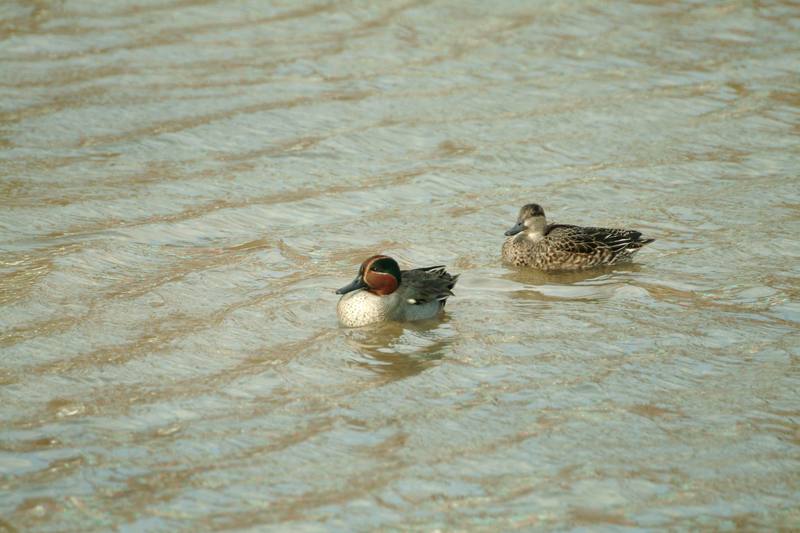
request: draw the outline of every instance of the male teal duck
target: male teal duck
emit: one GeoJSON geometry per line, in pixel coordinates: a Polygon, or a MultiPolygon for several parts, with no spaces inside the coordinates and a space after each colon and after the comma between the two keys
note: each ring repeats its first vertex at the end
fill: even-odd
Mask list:
{"type": "Polygon", "coordinates": [[[644,238],[640,232],[632,230],[589,227],[561,224],[547,224],[544,211],[540,205],[533,203],[521,207],[516,224],[504,234],[509,237],[502,246],[502,259],[517,266],[527,266],[544,271],[575,270],[620,263],[630,261],[635,253],[643,246],[656,240],[651,238],[644,238]]]}
{"type": "Polygon", "coordinates": [[[366,259],[361,265],[357,276],[350,284],[337,290],[336,293],[343,295],[337,306],[337,313],[340,323],[346,327],[358,327],[378,322],[389,321],[413,321],[433,318],[441,312],[457,280],[458,275],[452,275],[445,271],[445,266],[434,266],[401,271],[397,262],[387,255],[376,255],[366,259]]]}

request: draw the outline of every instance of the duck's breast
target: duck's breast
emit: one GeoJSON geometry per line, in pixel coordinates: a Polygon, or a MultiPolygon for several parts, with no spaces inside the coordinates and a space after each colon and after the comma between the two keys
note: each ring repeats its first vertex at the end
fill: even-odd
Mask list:
{"type": "Polygon", "coordinates": [[[357,327],[389,319],[389,311],[385,297],[377,296],[363,289],[348,293],[342,296],[337,305],[337,313],[340,323],[347,327],[357,327]]]}

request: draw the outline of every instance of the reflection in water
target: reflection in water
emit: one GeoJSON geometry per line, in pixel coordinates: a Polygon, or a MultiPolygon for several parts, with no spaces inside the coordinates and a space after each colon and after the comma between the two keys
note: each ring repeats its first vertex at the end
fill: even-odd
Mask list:
{"type": "Polygon", "coordinates": [[[455,337],[455,332],[448,326],[446,317],[440,321],[434,320],[405,323],[390,322],[345,331],[347,341],[362,357],[352,361],[353,365],[373,371],[390,381],[402,379],[416,375],[433,366],[448,353],[448,349],[455,337]]]}
{"type": "Polygon", "coordinates": [[[508,266],[509,271],[500,277],[520,284],[524,287],[511,293],[512,297],[527,300],[539,300],[549,302],[576,300],[598,300],[611,298],[621,290],[628,294],[637,293],[647,293],[642,287],[637,291],[637,277],[632,275],[641,271],[643,267],[636,263],[630,263],[578,271],[556,272],[544,272],[529,268],[508,266]]]}
{"type": "Polygon", "coordinates": [[[590,283],[595,282],[600,284],[612,281],[630,281],[624,274],[642,271],[642,265],[635,263],[628,263],[611,266],[605,266],[584,270],[556,272],[545,272],[530,268],[508,266],[510,273],[502,277],[530,285],[543,285],[548,284],[569,285],[584,282],[590,283]]]}

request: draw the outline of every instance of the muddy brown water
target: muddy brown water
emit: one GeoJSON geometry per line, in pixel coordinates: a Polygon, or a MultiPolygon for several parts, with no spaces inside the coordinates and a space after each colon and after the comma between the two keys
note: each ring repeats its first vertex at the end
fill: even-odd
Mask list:
{"type": "Polygon", "coordinates": [[[800,147],[800,8],[789,2],[345,2],[337,3],[166,1],[43,2],[6,0],[0,9],[0,530],[357,530],[482,531],[548,529],[764,529],[800,527],[800,147]],[[543,275],[503,266],[498,259],[503,236],[523,202],[540,202],[555,222],[633,227],[657,239],[630,266],[570,275],[543,275]],[[404,267],[443,263],[462,276],[442,321],[347,330],[336,325],[334,289],[350,281],[362,259],[379,251],[396,257],[404,267]]]}

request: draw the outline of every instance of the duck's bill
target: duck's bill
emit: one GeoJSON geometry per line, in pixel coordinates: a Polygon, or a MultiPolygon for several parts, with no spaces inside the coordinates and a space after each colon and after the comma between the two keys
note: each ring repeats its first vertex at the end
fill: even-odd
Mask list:
{"type": "Polygon", "coordinates": [[[359,275],[349,284],[337,290],[336,289],[336,294],[344,294],[360,289],[368,287],[364,282],[360,275],[359,275]]]}
{"type": "Polygon", "coordinates": [[[524,223],[523,222],[519,222],[516,224],[511,228],[507,230],[504,234],[507,236],[511,236],[515,235],[519,233],[525,229],[524,223]]]}

